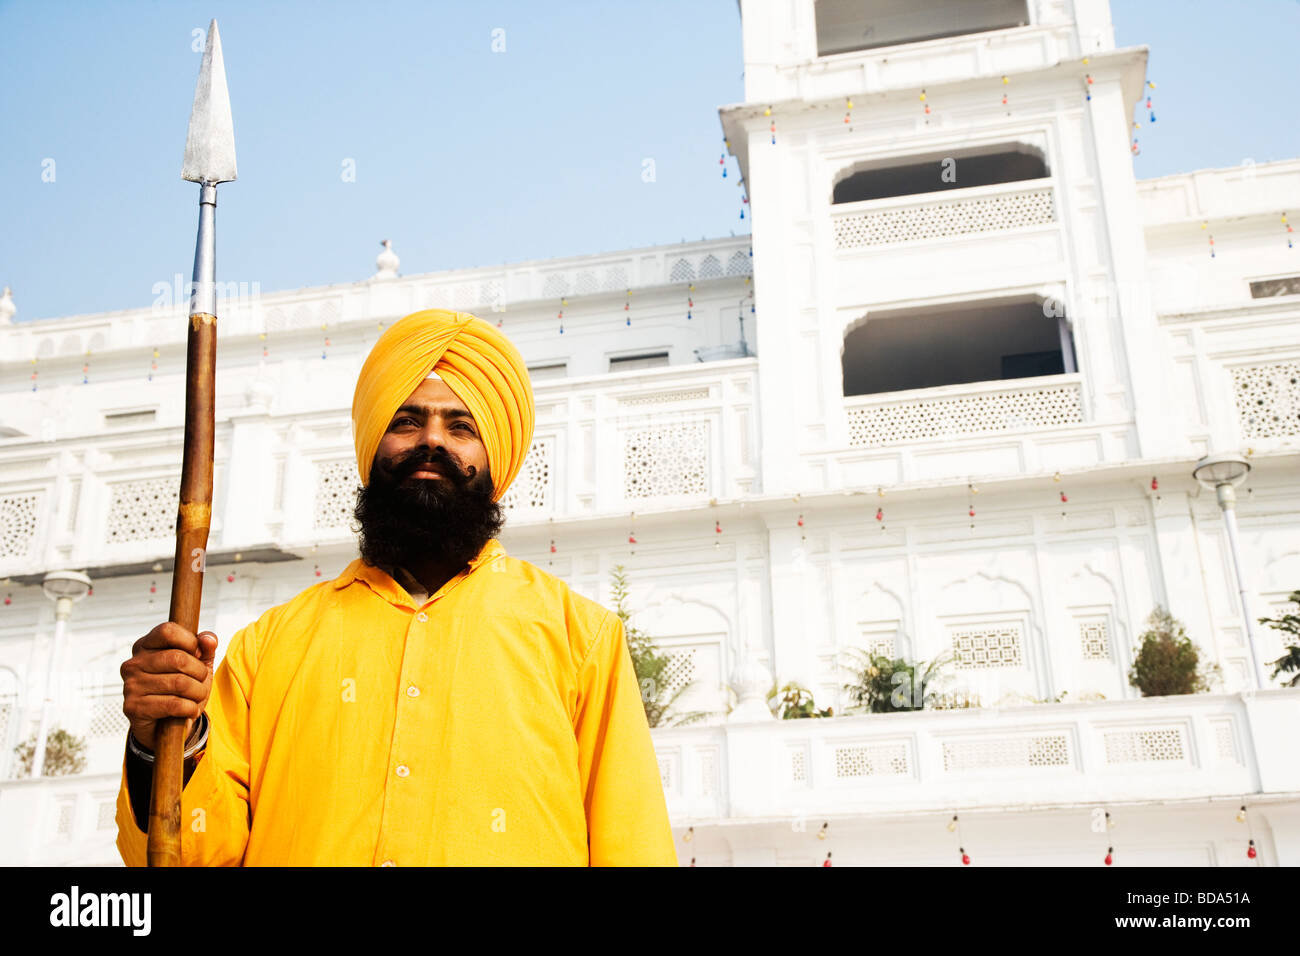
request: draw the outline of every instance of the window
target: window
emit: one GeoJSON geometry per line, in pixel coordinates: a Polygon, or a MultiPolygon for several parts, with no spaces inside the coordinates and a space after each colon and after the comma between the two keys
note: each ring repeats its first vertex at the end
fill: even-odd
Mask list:
{"type": "Polygon", "coordinates": [[[816,0],[815,11],[818,52],[820,56],[1022,26],[1029,22],[1026,0],[877,0],[816,0]]]}
{"type": "Polygon", "coordinates": [[[156,408],[148,408],[146,409],[127,409],[104,411],[105,427],[116,428],[153,423],[156,419],[156,408]]]}
{"type": "Polygon", "coordinates": [[[621,372],[669,365],[669,353],[665,352],[647,353],[623,356],[611,356],[609,360],[609,372],[621,372]]]}
{"type": "Polygon", "coordinates": [[[1038,150],[1023,144],[1007,144],[991,147],[973,147],[937,153],[858,162],[839,173],[836,178],[832,198],[834,204],[849,203],[1046,178],[1050,173],[1044,156],[1038,150]]]}
{"type": "Polygon", "coordinates": [[[1064,319],[1035,298],[1003,300],[872,314],[845,336],[842,358],[844,395],[852,396],[1074,372],[1073,339],[1064,319]]]}
{"type": "Polygon", "coordinates": [[[1300,275],[1249,282],[1251,298],[1264,298],[1300,294],[1300,275]]]}
{"type": "Polygon", "coordinates": [[[531,381],[535,381],[563,378],[567,376],[567,363],[562,362],[528,367],[529,376],[531,381]]]}

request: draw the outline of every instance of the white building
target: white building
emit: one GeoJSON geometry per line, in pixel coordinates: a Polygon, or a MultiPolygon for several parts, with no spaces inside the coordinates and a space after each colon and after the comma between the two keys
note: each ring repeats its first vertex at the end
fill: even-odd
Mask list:
{"type": "MultiPolygon", "coordinates": [[[[371,279],[287,293],[234,289],[220,319],[214,518],[201,624],[223,638],[356,555],[348,520],[356,478],[348,415],[356,373],[383,324],[422,307],[451,307],[499,320],[533,367],[538,426],[528,464],[510,494],[505,546],[608,604],[611,568],[628,566],[637,621],[677,656],[676,679],[695,681],[681,705],[715,712],[712,722],[653,731],[682,863],[738,864],[927,864],[1014,864],[1129,864],[1300,865],[1300,689],[1256,688],[1243,620],[1274,615],[1300,585],[1300,261],[1283,213],[1300,209],[1300,160],[1135,181],[1133,110],[1148,95],[1145,48],[1116,49],[1106,0],[993,0],[959,7],[934,0],[741,0],[747,101],[719,111],[751,200],[753,236],[403,277],[387,248],[371,279]],[[977,694],[984,707],[781,721],[760,704],[774,682],[799,681],[840,714],[847,703],[837,665],[847,647],[874,648],[917,660],[953,653],[950,689],[977,694]],[[1143,699],[1125,677],[1148,613],[1168,606],[1224,678],[1213,693],[1143,699]],[[1246,608],[1240,606],[1222,512],[1191,472],[1204,454],[1240,451],[1253,466],[1238,507],[1246,608]]],[[[35,730],[51,660],[54,610],[38,586],[49,569],[85,569],[95,581],[54,661],[56,722],[90,739],[89,767],[81,775],[0,782],[0,854],[6,863],[115,863],[113,811],[125,733],[118,668],[134,640],[166,617],[183,424],[184,279],[149,308],[12,325],[10,299],[0,304],[0,577],[11,602],[0,608],[0,774],[14,775],[13,746],[35,730]]],[[[1276,631],[1254,627],[1263,661],[1283,654],[1276,631]]]]}

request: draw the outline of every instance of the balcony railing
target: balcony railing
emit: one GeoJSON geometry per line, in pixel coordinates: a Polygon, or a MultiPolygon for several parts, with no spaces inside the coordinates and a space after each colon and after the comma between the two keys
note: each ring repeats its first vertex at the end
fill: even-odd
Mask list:
{"type": "Polygon", "coordinates": [[[931,711],[823,719],[807,719],[652,731],[673,823],[763,818],[786,815],[943,810],[974,805],[1014,805],[1166,799],[1292,790],[1300,781],[1285,728],[1300,723],[1300,690],[1276,690],[1253,695],[1172,697],[1076,704],[1046,704],[996,710],[931,711]]]}
{"type": "Polygon", "coordinates": [[[836,251],[851,251],[895,244],[1006,231],[1054,224],[1057,220],[1052,179],[1041,179],[910,196],[865,201],[836,207],[830,215],[836,251]]]}
{"type": "Polygon", "coordinates": [[[1082,382],[1080,375],[1055,375],[1032,378],[973,383],[845,398],[849,444],[859,447],[876,447],[908,442],[1078,424],[1083,421],[1082,382]]]}

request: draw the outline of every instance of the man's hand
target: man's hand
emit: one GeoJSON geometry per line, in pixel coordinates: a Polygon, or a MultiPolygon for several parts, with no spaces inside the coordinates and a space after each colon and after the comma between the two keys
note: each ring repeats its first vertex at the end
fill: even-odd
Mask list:
{"type": "Polygon", "coordinates": [[[211,632],[202,632],[196,635],[172,621],[157,626],[133,645],[132,656],[120,669],[124,684],[124,711],[130,722],[130,732],[141,746],[155,750],[156,721],[169,717],[187,717],[185,736],[187,740],[195,721],[202,714],[210,694],[217,637],[211,632]]]}

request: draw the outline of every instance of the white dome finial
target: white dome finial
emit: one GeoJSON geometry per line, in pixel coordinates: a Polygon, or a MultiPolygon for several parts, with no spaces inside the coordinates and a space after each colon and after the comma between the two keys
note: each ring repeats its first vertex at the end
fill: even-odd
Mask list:
{"type": "Polygon", "coordinates": [[[0,325],[6,325],[10,323],[17,310],[15,304],[13,303],[11,290],[7,285],[0,296],[0,325]]]}
{"type": "Polygon", "coordinates": [[[371,278],[378,279],[389,279],[398,277],[398,268],[400,264],[400,259],[392,250],[391,240],[386,239],[382,241],[383,251],[376,257],[377,273],[371,278]]]}

